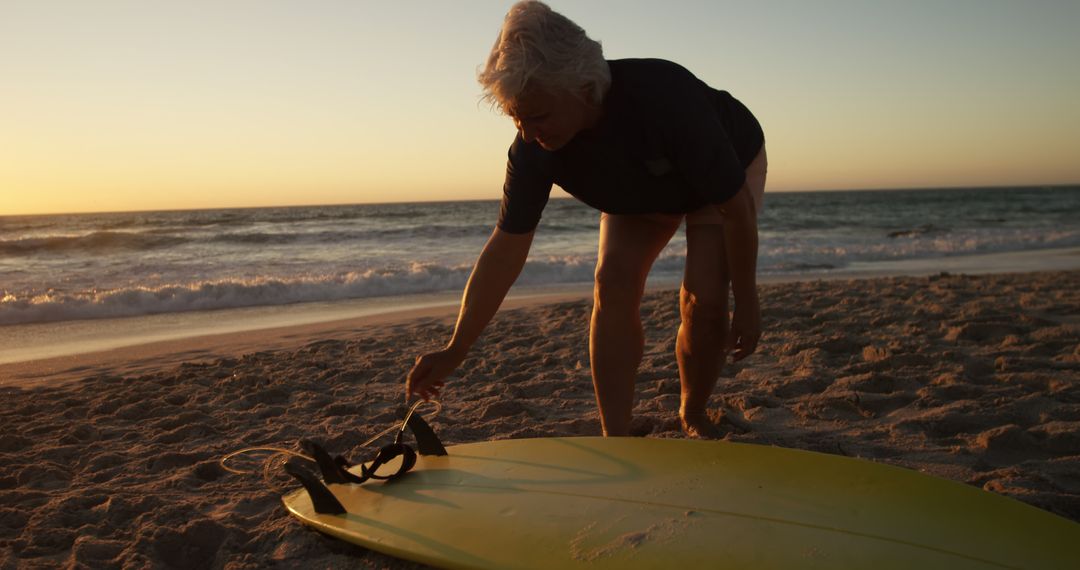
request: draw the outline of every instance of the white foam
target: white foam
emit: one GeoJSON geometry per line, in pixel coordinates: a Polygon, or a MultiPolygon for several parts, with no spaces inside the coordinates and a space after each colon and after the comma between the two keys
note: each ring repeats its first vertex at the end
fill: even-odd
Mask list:
{"type": "MultiPolygon", "coordinates": [[[[0,325],[133,316],[151,314],[354,299],[427,293],[463,289],[471,270],[469,265],[444,266],[431,263],[412,263],[405,270],[384,269],[290,278],[259,277],[246,279],[227,279],[155,286],[140,286],[72,293],[52,290],[30,296],[20,296],[8,291],[0,300],[0,325]]],[[[532,261],[527,264],[519,281],[523,286],[583,282],[592,280],[594,260],[573,256],[532,261]]]]}

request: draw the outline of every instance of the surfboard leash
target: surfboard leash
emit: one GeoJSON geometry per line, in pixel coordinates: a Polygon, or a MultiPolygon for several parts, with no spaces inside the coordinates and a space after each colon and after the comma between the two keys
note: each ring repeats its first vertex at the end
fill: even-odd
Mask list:
{"type": "Polygon", "coordinates": [[[418,400],[403,420],[393,443],[382,447],[371,463],[359,465],[360,475],[356,475],[348,469],[354,466],[341,456],[333,457],[317,443],[303,440],[300,444],[311,453],[322,476],[321,482],[304,466],[301,460],[294,457],[285,463],[284,470],[298,481],[307,492],[316,513],[325,514],[343,514],[348,512],[329,488],[329,484],[362,484],[371,479],[375,479],[390,482],[403,476],[415,466],[418,452],[402,441],[406,428],[412,432],[420,455],[446,456],[447,452],[434,432],[421,415],[413,413],[420,404],[418,400]],[[379,469],[400,456],[401,460],[396,471],[390,474],[378,474],[379,469]]]}
{"type": "Polygon", "coordinates": [[[388,480],[402,475],[415,465],[416,452],[402,441],[406,428],[411,430],[417,442],[417,449],[421,455],[446,455],[445,449],[426,420],[436,418],[442,407],[439,402],[418,400],[409,409],[403,421],[392,425],[356,447],[365,448],[384,436],[397,430],[394,443],[382,447],[370,466],[361,466],[362,473],[367,473],[367,477],[357,477],[346,470],[353,465],[341,456],[331,457],[321,445],[309,440],[301,440],[300,444],[306,453],[274,446],[254,446],[232,452],[219,459],[220,467],[233,474],[250,475],[256,472],[231,466],[227,463],[237,456],[260,452],[272,453],[262,461],[262,474],[264,482],[274,492],[283,494],[290,490],[282,488],[273,481],[273,471],[281,467],[292,477],[303,482],[297,472],[306,473],[315,483],[319,482],[297,459],[317,465],[327,483],[355,483],[370,479],[388,480]],[[376,469],[400,455],[405,455],[402,466],[409,466],[389,476],[375,474],[376,469]],[[424,417],[415,412],[423,403],[433,404],[435,409],[424,417]],[[364,479],[360,481],[354,481],[349,478],[364,479]]]}

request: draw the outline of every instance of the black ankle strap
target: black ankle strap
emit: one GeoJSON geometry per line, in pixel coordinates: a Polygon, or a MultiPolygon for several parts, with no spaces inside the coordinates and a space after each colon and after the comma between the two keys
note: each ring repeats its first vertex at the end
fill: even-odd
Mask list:
{"type": "MultiPolygon", "coordinates": [[[[403,430],[398,432],[394,442],[381,448],[375,458],[366,466],[362,465],[360,477],[349,471],[353,465],[342,456],[332,456],[319,444],[310,440],[300,440],[301,447],[313,457],[322,477],[322,483],[295,459],[285,464],[286,472],[298,480],[308,493],[316,512],[322,514],[343,514],[347,512],[326,484],[361,484],[371,479],[389,482],[398,479],[413,468],[417,460],[417,451],[402,442],[403,430]],[[379,475],[376,470],[401,455],[401,464],[395,472],[389,475],[379,475]]],[[[404,425],[413,433],[420,455],[431,456],[446,456],[447,452],[434,431],[419,414],[411,414],[404,425]]]]}

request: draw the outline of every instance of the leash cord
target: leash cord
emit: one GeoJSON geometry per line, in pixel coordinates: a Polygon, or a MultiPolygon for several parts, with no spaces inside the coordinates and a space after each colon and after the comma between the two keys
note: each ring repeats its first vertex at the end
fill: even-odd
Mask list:
{"type": "MultiPolygon", "coordinates": [[[[276,492],[281,493],[287,492],[273,483],[273,471],[280,468],[290,457],[297,457],[314,462],[314,458],[293,450],[272,446],[255,446],[238,450],[225,455],[219,461],[219,465],[227,472],[242,475],[254,475],[255,471],[232,467],[226,463],[237,456],[260,452],[272,453],[262,461],[262,473],[263,479],[267,486],[276,492]]],[[[440,403],[433,400],[427,402],[418,399],[410,408],[400,426],[396,423],[355,447],[365,448],[389,433],[398,430],[398,438],[403,434],[409,420],[418,407],[425,403],[433,404],[435,409],[423,418],[429,421],[437,416],[442,408],[440,403]]]]}

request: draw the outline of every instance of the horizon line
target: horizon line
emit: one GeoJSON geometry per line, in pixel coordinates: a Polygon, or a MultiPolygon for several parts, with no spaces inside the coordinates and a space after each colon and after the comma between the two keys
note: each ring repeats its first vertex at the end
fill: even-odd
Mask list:
{"type": "MultiPolygon", "coordinates": [[[[464,199],[393,201],[348,202],[313,204],[279,204],[273,205],[173,208],[155,209],[109,210],[92,210],[61,212],[15,214],[0,214],[0,219],[8,218],[85,215],[122,214],[183,212],[225,210],[247,210],[291,208],[346,207],[378,205],[433,204],[442,204],[466,202],[497,202],[501,198],[464,198],[464,199]]],[[[1050,189],[1080,187],[1080,181],[1069,183],[1039,184],[1012,184],[969,186],[970,185],[864,188],[788,190],[767,191],[768,194],[833,193],[856,192],[891,192],[914,191],[969,190],[1020,189],[1050,189]]],[[[552,196],[550,200],[577,200],[572,195],[552,196]]]]}

